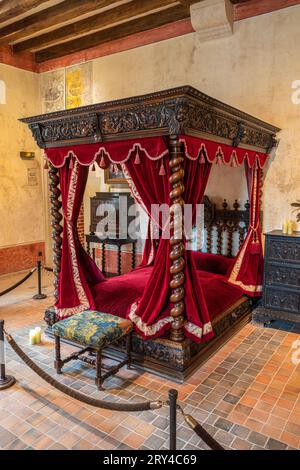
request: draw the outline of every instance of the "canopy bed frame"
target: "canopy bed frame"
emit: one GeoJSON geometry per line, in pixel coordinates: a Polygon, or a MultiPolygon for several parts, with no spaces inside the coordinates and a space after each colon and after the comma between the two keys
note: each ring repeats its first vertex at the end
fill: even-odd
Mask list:
{"type": "MultiPolygon", "coordinates": [[[[89,166],[97,164],[104,169],[121,167],[127,178],[133,195],[149,214],[149,206],[154,203],[166,203],[170,206],[201,203],[212,164],[245,165],[250,203],[244,211],[228,210],[226,203],[219,212],[204,197],[208,255],[199,258],[186,249],[186,239],[178,236],[179,227],[176,213],[171,216],[171,240],[160,238],[155,250],[153,240],[147,239],[141,267],[131,273],[136,276],[147,271],[147,281],[136,301],[129,306],[127,315],[132,321],[136,330],[133,341],[133,361],[137,366],[177,380],[184,380],[195,368],[249,319],[252,301],[261,295],[262,275],[262,250],[260,226],[260,206],[262,182],[262,169],[276,143],[277,128],[212,98],[188,86],[155,93],[22,119],[28,125],[39,147],[46,150],[46,167],[49,171],[51,211],[52,215],[55,289],[55,306],[46,311],[45,318],[49,326],[61,319],[88,309],[98,309],[106,294],[105,290],[113,280],[106,280],[84,251],[77,239],[76,221],[86,182],[89,166]],[[203,265],[215,264],[215,259],[209,258],[212,247],[212,221],[217,227],[217,253],[222,254],[222,232],[228,232],[227,255],[232,258],[232,236],[234,231],[240,232],[240,250],[223,272],[209,276],[209,267],[203,271],[203,265]],[[211,306],[223,299],[223,289],[233,289],[241,295],[215,316],[210,315],[202,286],[211,278],[220,288],[220,296],[211,297],[211,306]],[[248,228],[247,235],[240,224],[240,218],[248,228]]],[[[122,344],[110,350],[110,355],[119,355],[122,344]]],[[[151,221],[159,226],[159,220],[151,221]]],[[[126,286],[126,293],[132,290],[126,286]]]]}

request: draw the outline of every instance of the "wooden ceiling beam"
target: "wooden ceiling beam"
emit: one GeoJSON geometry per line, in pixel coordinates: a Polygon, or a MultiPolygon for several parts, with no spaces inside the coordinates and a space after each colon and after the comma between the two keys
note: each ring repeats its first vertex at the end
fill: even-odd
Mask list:
{"type": "Polygon", "coordinates": [[[111,41],[123,38],[127,36],[145,31],[162,26],[166,24],[181,20],[189,17],[189,10],[181,6],[174,6],[160,12],[150,14],[140,18],[129,21],[120,25],[97,32],[93,34],[84,36],[78,39],[69,41],[37,52],[35,55],[36,61],[39,63],[52,59],[60,57],[93,47],[111,41]]]}
{"type": "Polygon", "coordinates": [[[77,18],[84,14],[106,7],[109,7],[120,0],[64,0],[63,2],[38,12],[6,26],[0,29],[0,44],[6,43],[10,43],[16,40],[25,38],[31,35],[39,32],[44,29],[56,26],[61,23],[77,18]]]}
{"type": "Polygon", "coordinates": [[[12,19],[18,16],[27,12],[27,11],[37,7],[49,1],[50,0],[21,0],[23,1],[17,0],[2,0],[0,3],[0,23],[2,23],[12,19]]]}
{"type": "Polygon", "coordinates": [[[201,0],[178,0],[181,5],[185,7],[189,8],[192,4],[199,3],[199,1],[203,1],[201,0]]]}
{"type": "Polygon", "coordinates": [[[52,46],[54,44],[71,39],[75,39],[93,31],[100,30],[115,23],[125,21],[135,16],[138,16],[156,9],[162,7],[170,6],[176,3],[176,0],[133,0],[132,2],[122,5],[87,18],[43,34],[18,43],[13,46],[13,52],[16,53],[27,51],[33,51],[52,46]]]}

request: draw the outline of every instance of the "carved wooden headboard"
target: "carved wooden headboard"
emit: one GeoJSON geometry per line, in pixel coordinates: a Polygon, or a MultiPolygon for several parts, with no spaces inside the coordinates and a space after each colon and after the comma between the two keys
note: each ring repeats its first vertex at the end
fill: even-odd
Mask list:
{"type": "Polygon", "coordinates": [[[204,236],[202,250],[209,253],[216,253],[231,257],[236,255],[244,240],[246,235],[249,223],[249,213],[250,205],[248,200],[245,204],[243,209],[236,199],[231,208],[224,198],[221,208],[211,201],[208,196],[204,196],[203,200],[204,208],[204,236]]]}

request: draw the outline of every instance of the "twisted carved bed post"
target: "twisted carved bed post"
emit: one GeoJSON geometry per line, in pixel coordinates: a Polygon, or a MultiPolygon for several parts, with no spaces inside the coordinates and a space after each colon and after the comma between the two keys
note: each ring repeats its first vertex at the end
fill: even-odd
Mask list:
{"type": "Polygon", "coordinates": [[[62,218],[61,210],[62,204],[60,199],[61,193],[59,185],[59,179],[58,172],[59,170],[50,164],[49,173],[49,181],[50,199],[51,207],[50,211],[52,216],[51,224],[52,228],[53,252],[53,261],[54,283],[54,295],[56,302],[58,298],[58,279],[60,271],[61,265],[62,239],[62,232],[63,230],[61,222],[63,217],[62,218]]]}
{"type": "MultiPolygon", "coordinates": [[[[185,319],[184,313],[185,311],[185,302],[184,304],[185,290],[184,286],[185,280],[185,276],[184,272],[185,266],[185,262],[184,257],[185,247],[183,239],[183,221],[182,212],[176,216],[176,208],[173,215],[171,212],[170,239],[170,255],[171,265],[170,270],[171,278],[170,285],[171,291],[170,300],[173,305],[170,313],[174,320],[171,327],[170,335],[170,339],[178,342],[183,341],[184,337],[183,327],[185,319]]],[[[170,136],[170,161],[169,163],[171,172],[170,181],[172,189],[170,193],[170,197],[172,204],[176,204],[183,208],[184,200],[182,196],[184,191],[183,178],[184,180],[184,172],[182,165],[184,158],[183,148],[177,136],[170,136]]]]}

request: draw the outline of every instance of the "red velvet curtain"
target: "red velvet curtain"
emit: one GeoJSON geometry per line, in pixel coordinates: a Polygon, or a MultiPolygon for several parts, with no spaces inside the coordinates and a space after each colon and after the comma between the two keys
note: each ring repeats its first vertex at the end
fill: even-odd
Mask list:
{"type": "Polygon", "coordinates": [[[155,257],[156,257],[157,250],[157,246],[154,239],[153,240],[152,228],[153,220],[152,222],[150,217],[149,217],[147,233],[147,236],[145,242],[143,253],[143,257],[140,266],[142,267],[149,266],[153,265],[155,257]]]}
{"type": "MultiPolygon", "coordinates": [[[[160,335],[165,331],[170,328],[172,318],[169,314],[170,309],[169,304],[169,285],[170,279],[169,240],[160,237],[158,244],[154,260],[152,273],[146,286],[142,297],[135,302],[131,307],[128,316],[135,325],[140,334],[146,338],[153,337],[160,335]]],[[[149,216],[153,216],[151,209],[152,204],[170,204],[170,187],[169,178],[170,174],[169,165],[165,161],[165,174],[161,175],[160,172],[161,161],[155,161],[148,158],[141,151],[140,156],[141,164],[135,164],[132,158],[124,164],[132,180],[132,191],[137,200],[141,199],[142,204],[149,216]]],[[[146,244],[144,253],[147,260],[151,243],[146,244]]],[[[160,219],[154,218],[152,222],[162,228],[160,219]]]]}
{"type": "MultiPolygon", "coordinates": [[[[139,332],[146,338],[160,336],[170,327],[173,319],[169,314],[171,306],[169,302],[170,263],[169,256],[170,249],[169,240],[160,238],[157,249],[152,274],[141,298],[133,304],[128,315],[135,324],[139,332]]],[[[151,209],[152,204],[170,204],[170,187],[169,178],[170,174],[169,165],[165,163],[166,175],[160,175],[158,170],[157,163],[143,157],[140,165],[136,165],[131,160],[125,164],[133,183],[131,189],[137,200],[141,200],[148,214],[153,216],[151,209]]],[[[185,271],[186,281],[185,285],[186,293],[185,302],[186,310],[185,335],[197,342],[210,339],[213,335],[212,328],[202,289],[197,275],[192,253],[188,250],[185,255],[186,265],[185,271]]],[[[207,183],[212,165],[207,161],[200,164],[198,160],[192,161],[186,159],[184,163],[185,177],[185,191],[184,195],[185,203],[193,204],[193,219],[196,214],[196,205],[201,203],[207,183]]],[[[150,242],[145,246],[144,259],[149,259],[150,242]]],[[[152,221],[162,229],[161,221],[156,218],[152,221]]]]}
{"type": "MultiPolygon", "coordinates": [[[[104,277],[95,264],[85,252],[79,241],[76,226],[88,174],[88,161],[81,165],[72,152],[67,155],[60,149],[50,149],[54,158],[60,159],[61,166],[59,170],[64,220],[61,268],[59,279],[59,299],[56,305],[57,317],[63,318],[90,308],[94,308],[94,301],[91,292],[93,285],[103,281],[104,277]]],[[[142,335],[148,338],[160,335],[169,328],[173,320],[170,314],[169,296],[170,268],[169,252],[170,248],[168,239],[160,238],[154,259],[154,244],[152,239],[146,243],[144,261],[149,265],[153,258],[153,271],[142,297],[132,306],[129,315],[142,335]]],[[[152,204],[165,204],[170,205],[169,162],[164,141],[160,138],[157,142],[151,140],[149,148],[139,147],[139,158],[135,155],[136,146],[131,146],[123,159],[117,161],[130,174],[134,189],[133,194],[142,204],[150,216],[152,204]]],[[[260,170],[257,159],[256,163],[246,161],[246,173],[251,183],[251,194],[250,225],[247,237],[238,255],[229,279],[231,283],[239,287],[248,294],[254,296],[260,295],[261,291],[263,262],[259,215],[260,170]]],[[[185,334],[197,341],[210,338],[213,334],[202,290],[195,272],[195,267],[191,253],[187,251],[185,272],[186,278],[186,315],[185,334]]],[[[195,155],[195,160],[185,159],[184,165],[185,175],[185,192],[183,196],[186,204],[196,204],[201,202],[205,190],[211,167],[209,160],[195,155]]],[[[78,146],[83,155],[89,160],[90,146],[78,146]]],[[[154,220],[154,222],[162,228],[160,220],[154,220]]]]}
{"type": "MultiPolygon", "coordinates": [[[[187,322],[184,325],[185,335],[192,338],[196,342],[204,341],[213,337],[213,333],[209,315],[199,278],[196,273],[196,268],[193,256],[191,250],[186,250],[186,265],[185,272],[186,280],[185,284],[186,294],[185,301],[187,322]]],[[[185,159],[184,166],[185,175],[184,180],[185,189],[184,196],[185,204],[192,204],[192,209],[193,223],[195,222],[196,210],[196,204],[201,204],[209,177],[212,165],[206,160],[202,163],[198,160],[191,160],[185,159]]]]}
{"type": "Polygon", "coordinates": [[[94,308],[94,304],[93,297],[91,293],[90,286],[104,280],[104,276],[82,247],[78,237],[77,226],[77,222],[87,180],[89,167],[80,165],[76,160],[72,168],[70,168],[69,160],[59,170],[63,217],[64,217],[63,230],[61,269],[59,276],[58,291],[58,302],[55,304],[57,317],[61,319],[80,312],[89,308],[94,308]]]}
{"type": "Polygon", "coordinates": [[[245,240],[237,256],[229,277],[229,282],[238,287],[245,293],[253,297],[261,296],[262,290],[263,268],[263,252],[261,232],[260,221],[260,184],[261,186],[260,175],[261,171],[257,163],[251,168],[246,160],[245,169],[250,201],[250,222],[248,232],[245,240]]]}

